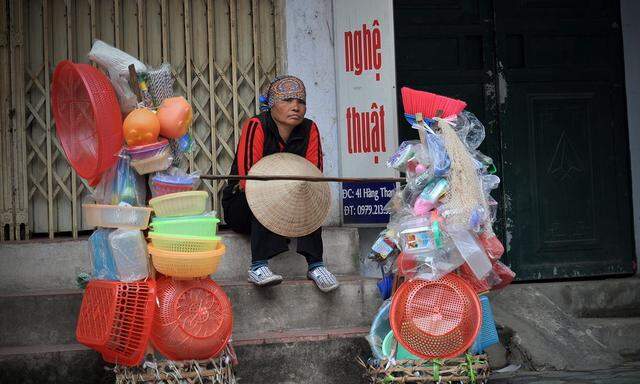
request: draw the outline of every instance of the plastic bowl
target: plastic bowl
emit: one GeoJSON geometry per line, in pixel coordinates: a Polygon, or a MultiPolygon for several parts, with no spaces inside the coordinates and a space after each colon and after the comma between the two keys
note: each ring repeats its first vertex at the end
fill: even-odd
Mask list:
{"type": "Polygon", "coordinates": [[[148,246],[149,253],[151,254],[152,262],[156,270],[164,275],[179,278],[194,278],[206,276],[214,274],[217,270],[220,261],[226,250],[225,246],[222,242],[218,242],[216,249],[212,251],[196,252],[179,252],[167,251],[156,248],[152,244],[148,246]]]}
{"type": "Polygon", "coordinates": [[[216,236],[217,230],[217,226],[220,221],[218,218],[211,216],[202,216],[198,217],[183,217],[169,218],[161,220],[153,219],[150,225],[154,233],[158,234],[177,235],[186,235],[206,237],[212,237],[216,236]]]}
{"type": "Polygon", "coordinates": [[[87,204],[82,204],[85,221],[88,225],[97,227],[116,228],[138,229],[142,230],[148,228],[149,218],[152,210],[151,208],[113,205],[87,204]]]}
{"type": "Polygon", "coordinates": [[[204,191],[189,191],[187,192],[182,192],[169,194],[154,198],[149,201],[149,205],[153,208],[157,216],[164,217],[168,217],[194,215],[199,215],[205,212],[208,193],[204,191]]]}
{"type": "Polygon", "coordinates": [[[130,156],[132,160],[139,160],[148,158],[158,154],[166,148],[167,148],[169,144],[167,139],[162,139],[159,141],[151,144],[129,147],[125,148],[126,153],[130,156]]]}
{"type": "Polygon", "coordinates": [[[150,231],[148,236],[155,247],[161,250],[180,252],[199,252],[215,250],[220,240],[220,237],[207,237],[184,235],[177,235],[156,233],[155,231],[150,231]]]}

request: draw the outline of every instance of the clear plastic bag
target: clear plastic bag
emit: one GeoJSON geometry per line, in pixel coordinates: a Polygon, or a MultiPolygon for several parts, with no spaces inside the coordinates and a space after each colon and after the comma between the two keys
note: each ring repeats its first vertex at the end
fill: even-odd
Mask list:
{"type": "Polygon", "coordinates": [[[98,64],[105,69],[109,77],[118,97],[122,111],[126,114],[137,107],[137,100],[136,96],[129,86],[129,73],[128,66],[134,64],[135,68],[138,73],[143,72],[147,70],[145,64],[129,54],[110,45],[100,40],[95,40],[91,50],[88,54],[88,58],[98,64]]]}
{"type": "Polygon", "coordinates": [[[130,166],[131,162],[128,156],[120,156],[118,162],[111,168],[106,171],[94,191],[93,196],[97,204],[114,205],[118,205],[124,203],[134,206],[146,206],[146,189],[144,179],[133,171],[130,166]]]}
{"type": "Polygon", "coordinates": [[[385,164],[389,167],[395,169],[401,172],[406,172],[408,162],[414,157],[415,153],[415,146],[419,144],[419,141],[414,140],[412,141],[403,141],[395,152],[389,159],[385,164]]]}
{"type": "Polygon", "coordinates": [[[149,274],[149,266],[147,244],[141,231],[137,230],[117,229],[109,235],[109,243],[118,274],[119,280],[125,282],[131,282],[146,279],[149,274]]]}
{"type": "Polygon", "coordinates": [[[460,254],[470,268],[477,279],[480,280],[484,279],[491,270],[492,269],[492,265],[484,250],[477,240],[474,234],[467,230],[464,229],[448,230],[449,235],[453,241],[460,254]]]}
{"type": "Polygon", "coordinates": [[[419,252],[403,253],[398,257],[397,264],[397,269],[399,273],[407,278],[414,278],[426,280],[436,280],[460,267],[465,262],[452,241],[449,237],[445,237],[441,247],[429,250],[419,252]]]}
{"type": "Polygon", "coordinates": [[[474,150],[478,148],[485,138],[485,129],[483,125],[476,117],[473,113],[465,110],[458,115],[455,124],[455,128],[458,135],[463,142],[470,150],[474,150]]]}
{"type": "Polygon", "coordinates": [[[152,156],[140,159],[131,160],[131,166],[139,175],[143,175],[168,169],[171,165],[174,159],[172,154],[171,148],[168,146],[157,152],[152,156]]]}
{"type": "Polygon", "coordinates": [[[118,280],[116,267],[109,243],[109,235],[115,230],[111,229],[99,228],[93,232],[88,241],[89,251],[92,268],[92,278],[102,280],[110,280],[114,281],[118,280]]]}

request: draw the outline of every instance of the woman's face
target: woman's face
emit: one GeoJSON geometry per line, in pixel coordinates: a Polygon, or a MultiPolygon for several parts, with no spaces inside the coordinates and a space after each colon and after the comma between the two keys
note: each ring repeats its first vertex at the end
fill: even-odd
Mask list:
{"type": "Polygon", "coordinates": [[[299,99],[284,99],[286,100],[277,101],[271,109],[271,115],[276,122],[284,125],[294,127],[300,124],[303,120],[306,113],[306,106],[305,102],[299,99]]]}

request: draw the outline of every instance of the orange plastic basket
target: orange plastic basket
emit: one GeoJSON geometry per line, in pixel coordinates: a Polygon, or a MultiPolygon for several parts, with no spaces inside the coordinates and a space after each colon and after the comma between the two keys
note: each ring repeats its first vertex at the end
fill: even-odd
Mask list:
{"type": "Polygon", "coordinates": [[[390,312],[390,321],[393,332],[400,344],[413,354],[424,359],[449,358],[457,356],[463,353],[471,346],[480,329],[482,313],[479,299],[472,287],[456,274],[449,274],[436,281],[416,280],[410,280],[401,285],[394,295],[390,312]]]}
{"type": "Polygon", "coordinates": [[[224,291],[213,281],[208,278],[197,280],[176,280],[166,277],[158,279],[158,307],[153,322],[151,337],[152,343],[161,354],[172,360],[208,359],[216,356],[223,351],[231,336],[233,325],[233,317],[231,303],[224,291]]]}
{"type": "Polygon", "coordinates": [[[77,322],[76,337],[79,342],[96,350],[101,353],[105,361],[122,365],[134,366],[140,363],[144,355],[148,341],[155,309],[156,289],[156,283],[152,280],[130,283],[96,280],[89,282],[85,292],[77,322]]]}

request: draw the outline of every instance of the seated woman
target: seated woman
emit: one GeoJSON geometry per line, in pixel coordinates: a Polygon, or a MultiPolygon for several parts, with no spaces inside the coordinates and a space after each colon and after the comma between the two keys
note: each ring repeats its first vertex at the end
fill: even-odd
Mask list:
{"type": "MultiPolygon", "coordinates": [[[[262,157],[280,152],[288,152],[304,157],[322,170],[322,153],[320,136],[316,123],[304,117],[306,113],[306,93],[303,81],[293,76],[282,76],[274,79],[269,86],[262,100],[266,102],[265,111],[244,122],[235,158],[231,170],[231,174],[246,175],[249,171],[262,157]]],[[[252,263],[248,273],[248,281],[258,286],[276,285],[282,282],[282,276],[273,273],[268,266],[269,259],[288,250],[288,239],[270,231],[259,222],[250,211],[244,191],[245,181],[229,181],[223,192],[222,204],[225,214],[226,223],[236,232],[250,234],[251,242],[252,263]]],[[[332,291],[339,285],[335,277],[323,264],[323,256],[322,227],[310,234],[297,239],[297,252],[305,256],[308,264],[307,276],[324,292],[332,291]]]]}

